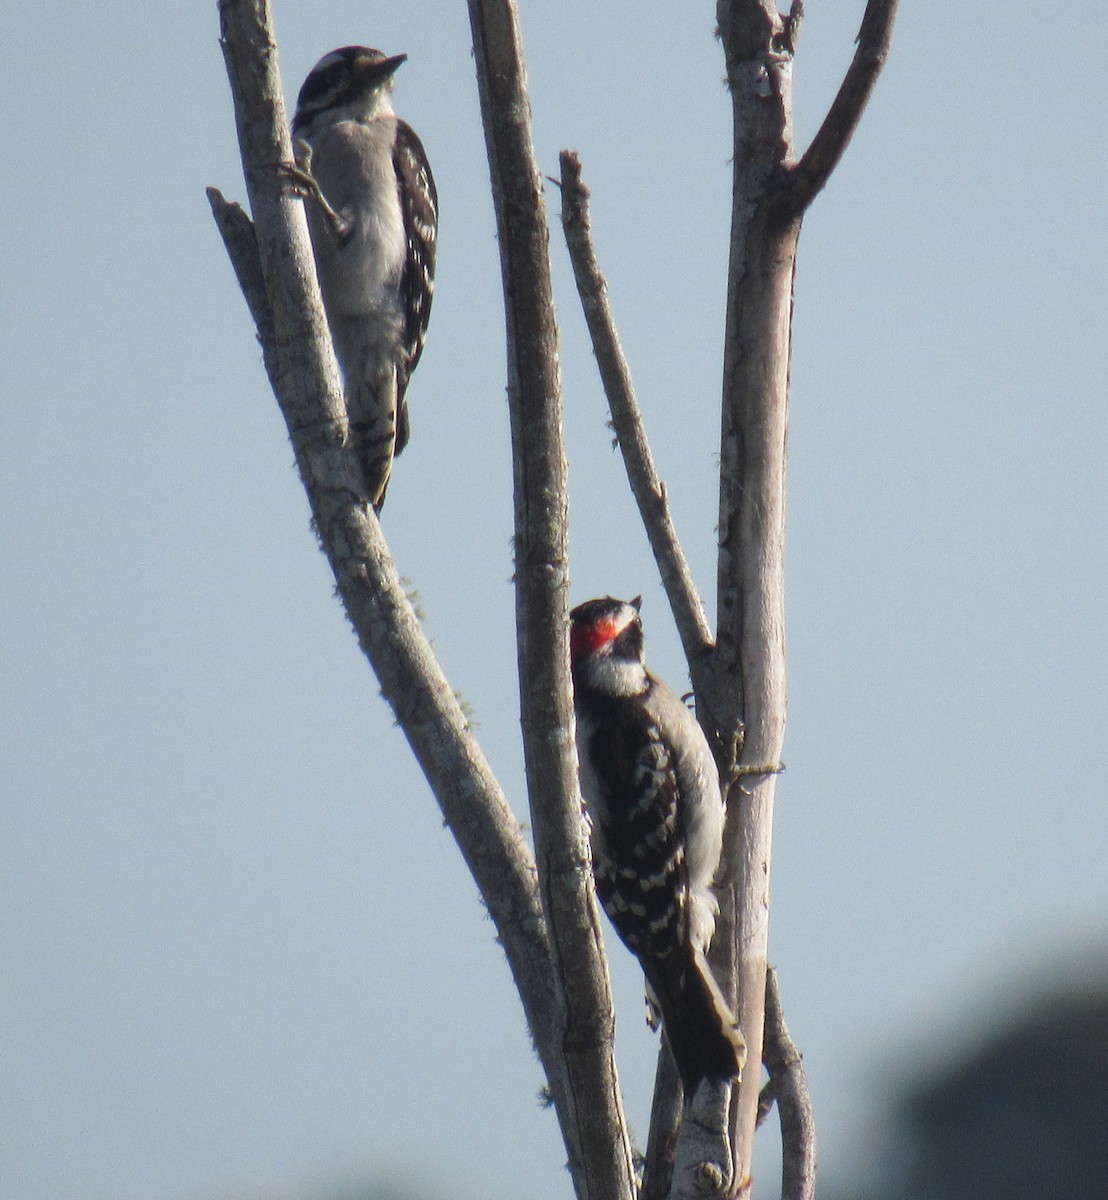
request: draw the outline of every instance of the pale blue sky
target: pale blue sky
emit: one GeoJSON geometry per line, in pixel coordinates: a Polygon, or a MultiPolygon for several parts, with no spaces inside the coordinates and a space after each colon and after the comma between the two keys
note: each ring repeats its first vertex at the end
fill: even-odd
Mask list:
{"type": "MultiPolygon", "coordinates": [[[[2,544],[0,674],[0,1196],[5,1200],[287,1200],[352,1175],[389,1176],[431,1196],[568,1197],[555,1121],[535,1103],[540,1081],[506,968],[461,862],[335,602],[247,316],[207,210],[205,184],[244,197],[213,3],[15,6],[0,38],[6,174],[0,314],[2,544]]],[[[847,157],[805,222],[796,287],[788,543],[790,715],[775,840],[771,949],[814,1092],[826,1180],[845,1179],[862,1157],[890,1064],[945,1060],[1057,964],[1102,952],[1108,921],[1106,390],[1108,18],[1096,7],[1066,19],[1027,2],[960,7],[904,1],[889,65],[847,157]]],[[[659,462],[694,569],[710,600],[731,132],[712,4],[524,3],[538,153],[552,175],[563,146],[581,151],[601,257],[659,462]]],[[[408,53],[395,103],[422,134],[439,183],[442,217],[438,285],[427,350],[411,389],[413,441],[397,467],[383,523],[454,685],[473,707],[487,750],[522,816],[509,547],[511,524],[499,273],[464,3],[276,2],[287,94],[324,51],[354,41],[408,53]]],[[[679,647],[622,478],[558,229],[552,238],[563,338],[575,598],[641,592],[652,664],[682,689],[679,647]]],[[[820,120],[851,54],[863,0],[810,0],[795,73],[800,143],[820,120]]],[[[641,1025],[638,971],[612,938],[622,1076],[635,1129],[645,1137],[655,1045],[641,1025]]],[[[755,1194],[777,1194],[767,1167],[755,1194]]]]}

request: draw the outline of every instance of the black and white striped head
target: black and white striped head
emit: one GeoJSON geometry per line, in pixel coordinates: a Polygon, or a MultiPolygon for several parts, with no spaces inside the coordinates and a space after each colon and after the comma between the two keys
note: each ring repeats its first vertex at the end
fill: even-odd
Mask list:
{"type": "Polygon", "coordinates": [[[609,596],[585,602],[571,610],[570,653],[575,687],[585,687],[611,695],[636,694],[642,690],[646,681],[643,633],[639,611],[641,596],[627,602],[609,596]]]}
{"type": "Polygon", "coordinates": [[[309,138],[316,127],[346,120],[365,122],[376,116],[392,115],[391,94],[394,73],[407,58],[405,54],[388,57],[376,49],[359,46],[346,46],[328,53],[313,67],[300,90],[292,126],[293,135],[309,138]]]}

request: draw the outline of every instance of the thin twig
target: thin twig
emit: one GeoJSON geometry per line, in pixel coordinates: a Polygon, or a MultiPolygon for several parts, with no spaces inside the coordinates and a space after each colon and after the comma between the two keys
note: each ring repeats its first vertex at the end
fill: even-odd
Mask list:
{"type": "Polygon", "coordinates": [[[778,1110],[782,1136],[782,1200],[813,1200],[816,1180],[816,1133],[810,1095],[802,1059],[793,1042],[784,1020],[776,971],[768,967],[766,978],[766,1019],[763,1057],[778,1110]]]}
{"type": "Polygon", "coordinates": [[[206,191],[212,211],[256,327],[263,347],[273,348],[273,331],[272,316],[261,266],[254,224],[241,205],[226,200],[218,189],[209,186],[206,191]]]}
{"type": "Polygon", "coordinates": [[[620,343],[609,300],[606,282],[601,274],[591,236],[588,190],[582,180],[580,160],[574,152],[561,152],[562,223],[580,297],[621,453],[692,673],[712,648],[711,630],[673,524],[664,483],[659,478],[637,404],[630,369],[620,343]]]}
{"type": "Polygon", "coordinates": [[[857,127],[889,52],[898,0],[869,0],[860,27],[855,55],[823,122],[800,161],[786,171],[779,199],[789,212],[795,215],[803,213],[826,183],[845,151],[857,127]]]}

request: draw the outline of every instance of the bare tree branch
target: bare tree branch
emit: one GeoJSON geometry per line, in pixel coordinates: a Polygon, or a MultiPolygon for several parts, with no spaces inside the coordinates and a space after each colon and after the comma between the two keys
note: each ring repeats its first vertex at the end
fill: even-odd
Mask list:
{"type": "MultiPolygon", "coordinates": [[[[579,291],[628,474],[683,639],[694,685],[699,687],[703,670],[708,666],[712,647],[703,610],[669,515],[664,487],[658,479],[635,399],[629,368],[623,355],[590,235],[587,190],[582,181],[578,157],[564,151],[561,157],[564,227],[579,291]]],[[[715,1193],[729,1186],[733,1167],[729,1145],[728,1097],[731,1089],[701,1089],[691,1106],[682,1111],[680,1091],[668,1050],[663,1046],[660,1057],[645,1168],[644,1190],[651,1196],[715,1193]],[[678,1126],[684,1117],[687,1125],[678,1139],[678,1126]]]]}
{"type": "Polygon", "coordinates": [[[271,381],[287,422],[318,535],[334,571],[340,595],[361,644],[431,786],[494,921],[560,1113],[575,1109],[563,1056],[564,1023],[552,981],[555,973],[531,852],[414,615],[372,509],[358,498],[345,445],[345,411],[320,299],[301,203],[286,195],[282,170],[292,160],[268,4],[263,0],[221,0],[222,42],[235,105],[244,168],[255,224],[216,194],[211,196],[220,229],[255,316],[271,381]]]}
{"type": "MultiPolygon", "coordinates": [[[[540,1051],[554,1039],[553,1000],[547,980],[552,969],[531,851],[474,737],[407,599],[372,509],[336,493],[334,482],[344,472],[332,465],[336,447],[324,445],[309,448],[302,437],[298,459],[324,549],[333,566],[346,611],[389,702],[433,790],[489,910],[519,986],[540,1051]],[[331,536],[322,536],[324,513],[331,536]]],[[[229,204],[214,188],[208,193],[235,269],[253,308],[261,300],[254,317],[267,358],[279,359],[267,296],[251,288],[262,273],[252,224],[238,205],[229,204]]],[[[286,392],[293,386],[278,372],[274,377],[286,380],[277,398],[287,416],[286,392]]]]}
{"type": "Polygon", "coordinates": [[[670,1193],[677,1150],[678,1135],[682,1116],[682,1093],[680,1080],[672,1055],[663,1041],[659,1051],[644,1168],[643,1183],[639,1200],[664,1200],[670,1193]]]}
{"type": "MultiPolygon", "coordinates": [[[[761,1046],[763,1036],[773,802],[785,722],[784,606],[783,573],[786,441],[793,270],[800,220],[781,222],[771,207],[772,185],[790,156],[792,142],[790,29],[771,0],[719,0],[717,10],[734,116],[733,209],[724,356],[716,649],[708,698],[728,785],[728,822],[719,896],[722,914],[711,954],[713,963],[734,988],[731,998],[749,1047],[761,1046]]],[[[760,1081],[757,1061],[751,1061],[732,1097],[732,1192],[747,1185],[750,1175],[760,1081]]]]}
{"type": "Polygon", "coordinates": [[[784,209],[794,215],[803,214],[836,168],[854,134],[887,58],[893,34],[893,23],[897,15],[897,0],[869,0],[858,35],[855,55],[822,124],[799,162],[785,170],[780,188],[779,199],[784,209]]]}
{"type": "MultiPolygon", "coordinates": [[[[716,646],[705,696],[720,743],[720,760],[732,769],[720,923],[712,953],[722,977],[734,982],[736,1011],[749,1046],[763,1044],[773,803],[785,721],[784,585],[785,469],[795,254],[803,211],[840,157],[885,54],[895,3],[871,0],[862,29],[862,45],[840,94],[804,162],[793,168],[792,61],[802,9],[798,0],[783,18],[772,0],[717,0],[717,16],[733,107],[734,143],[733,207],[724,360],[716,646]]],[[[749,1176],[758,1103],[759,1074],[750,1063],[733,1101],[734,1188],[749,1176]]]]}
{"type": "Polygon", "coordinates": [[[898,0],[869,0],[860,27],[855,55],[823,123],[799,162],[787,169],[781,193],[782,203],[794,214],[802,214],[825,184],[844,153],[857,127],[889,52],[898,0]]]}
{"type": "Polygon", "coordinates": [[[816,1132],[809,1090],[801,1056],[792,1040],[784,1020],[776,971],[769,967],[766,979],[766,1021],[763,1060],[769,1074],[769,1085],[778,1109],[782,1140],[782,1200],[814,1200],[816,1175],[816,1132]]]}
{"type": "Polygon", "coordinates": [[[206,191],[212,211],[256,327],[260,342],[266,355],[267,371],[273,354],[273,365],[276,365],[273,320],[265,287],[254,224],[241,205],[227,201],[216,188],[208,187],[206,191]]]}
{"type": "Polygon", "coordinates": [[[521,33],[515,0],[470,0],[469,8],[500,247],[508,342],[508,390],[514,465],[516,595],[521,707],[526,769],[542,901],[558,968],[559,1008],[570,1107],[558,1108],[577,1195],[584,1200],[620,1200],[634,1195],[634,1172],[613,1054],[614,1016],[578,789],[568,648],[568,568],[566,468],[562,435],[558,337],[550,274],[549,241],[541,179],[533,149],[521,33]]]}
{"type": "MultiPolygon", "coordinates": [[[[289,378],[280,401],[290,407],[286,412],[294,447],[311,444],[313,431],[333,443],[344,440],[346,427],[345,408],[314,270],[302,206],[283,185],[282,164],[291,161],[291,151],[266,4],[220,0],[221,44],[232,88],[237,130],[270,320],[259,332],[272,357],[273,365],[289,378]]],[[[240,253],[235,268],[250,273],[250,291],[246,294],[252,310],[259,304],[258,269],[244,266],[249,257],[240,253]]],[[[230,216],[224,211],[220,230],[232,228],[230,216]]],[[[239,238],[245,237],[240,220],[237,224],[239,238]]],[[[341,471],[344,465],[337,458],[333,466],[341,471]]]]}
{"type": "Polygon", "coordinates": [[[582,305],[626,471],[658,566],[693,677],[711,650],[711,631],[672,521],[664,483],[659,479],[636,400],[630,370],[619,340],[604,278],[600,271],[592,241],[588,201],[589,192],[582,179],[580,160],[574,152],[561,152],[562,223],[582,305]]]}

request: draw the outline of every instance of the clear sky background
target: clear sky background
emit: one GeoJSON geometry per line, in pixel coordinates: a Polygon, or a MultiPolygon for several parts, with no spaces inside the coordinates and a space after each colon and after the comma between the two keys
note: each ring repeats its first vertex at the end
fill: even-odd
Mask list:
{"type": "MultiPolygon", "coordinates": [[[[506,966],[448,833],[334,598],[249,320],[209,214],[204,185],[244,198],[214,4],[105,3],[10,6],[0,39],[6,217],[0,235],[0,477],[5,513],[0,529],[0,1195],[5,1200],[293,1200],[360,1178],[395,1180],[421,1195],[549,1200],[571,1194],[554,1117],[536,1104],[540,1082],[506,966]]],[[[796,285],[788,540],[790,712],[775,838],[771,940],[791,1026],[811,1074],[826,1181],[846,1180],[868,1156],[887,1084],[901,1068],[946,1062],[1053,973],[1102,956],[1108,921],[1106,338],[1108,19],[1099,7],[1068,11],[1025,2],[960,6],[904,1],[888,66],[849,153],[804,223],[796,285]]],[[[712,5],[524,2],[537,151],[551,175],[563,146],[581,151],[600,253],[658,460],[694,570],[711,601],[731,122],[712,5]]],[[[441,192],[440,262],[428,346],[411,391],[412,443],[396,468],[383,524],[445,664],[519,813],[524,817],[512,634],[510,481],[499,268],[464,3],[277,2],[276,19],[288,97],[322,53],[352,41],[408,53],[395,102],[424,138],[441,192]]],[[[651,663],[682,690],[679,645],[624,482],[558,229],[551,241],[563,332],[574,598],[641,592],[651,663]]],[[[813,134],[851,57],[863,0],[810,0],[794,76],[799,145],[813,134]]],[[[644,1138],[656,1044],[642,1027],[638,970],[612,937],[622,1076],[634,1128],[644,1138]]],[[[768,1166],[756,1194],[777,1194],[768,1166]]]]}

